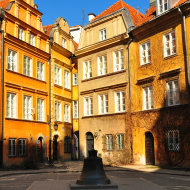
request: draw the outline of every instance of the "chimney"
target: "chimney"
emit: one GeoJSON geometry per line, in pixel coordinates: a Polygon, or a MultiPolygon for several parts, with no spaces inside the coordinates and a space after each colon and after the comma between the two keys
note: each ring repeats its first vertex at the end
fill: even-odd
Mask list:
{"type": "Polygon", "coordinates": [[[156,0],[150,0],[150,7],[151,7],[155,5],[156,5],[156,0]]]}
{"type": "Polygon", "coordinates": [[[137,7],[137,15],[139,15],[139,7],[137,7]]]}
{"type": "Polygon", "coordinates": [[[96,17],[97,16],[93,13],[89,13],[88,15],[89,17],[89,21],[96,17]]]}

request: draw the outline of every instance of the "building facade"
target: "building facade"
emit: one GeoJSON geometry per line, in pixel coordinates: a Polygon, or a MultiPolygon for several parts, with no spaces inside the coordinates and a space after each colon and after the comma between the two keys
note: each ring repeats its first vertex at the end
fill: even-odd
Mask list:
{"type": "Polygon", "coordinates": [[[48,62],[49,58],[49,37],[44,33],[41,21],[40,19],[42,15],[38,10],[33,0],[18,0],[16,1],[1,1],[0,6],[4,11],[4,19],[2,23],[3,45],[3,63],[4,69],[2,66],[3,71],[1,77],[2,86],[1,93],[1,99],[3,111],[1,119],[1,131],[3,138],[3,164],[8,165],[22,162],[27,155],[32,154],[33,149],[37,153],[38,161],[44,161],[48,154],[49,128],[46,115],[48,114],[49,108],[49,66],[48,62]]]}

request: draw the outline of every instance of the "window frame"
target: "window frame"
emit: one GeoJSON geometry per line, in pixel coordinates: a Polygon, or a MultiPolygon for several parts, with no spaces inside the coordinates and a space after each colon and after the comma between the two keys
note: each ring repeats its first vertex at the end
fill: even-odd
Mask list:
{"type": "Polygon", "coordinates": [[[143,110],[149,110],[154,109],[154,101],[153,86],[151,85],[149,86],[147,86],[143,87],[143,110]],[[145,92],[146,93],[146,90],[144,89],[148,89],[147,93],[148,92],[146,96],[145,92]],[[152,90],[151,91],[153,92],[150,92],[150,87],[152,90]],[[147,101],[147,105],[146,103],[147,101]],[[150,94],[151,93],[153,94],[150,94]],[[149,99],[146,99],[147,98],[149,99]],[[149,107],[146,107],[147,106],[149,107]]]}
{"type": "Polygon", "coordinates": [[[6,104],[7,102],[6,107],[6,117],[9,118],[17,118],[17,93],[7,92],[7,96],[6,99],[7,97],[6,102],[7,100],[6,104]],[[10,102],[10,106],[8,104],[8,94],[11,96],[11,101],[9,101],[10,102]],[[13,104],[15,105],[12,105],[12,97],[14,94],[14,99],[13,102],[14,100],[13,104]],[[8,106],[10,107],[10,116],[9,117],[8,111],[8,109],[9,111],[8,106]]]}
{"type": "Polygon", "coordinates": [[[171,151],[179,151],[180,149],[180,145],[179,140],[180,142],[179,134],[179,130],[169,130],[168,133],[168,150],[171,151]],[[173,141],[172,139],[173,142],[170,142],[170,133],[173,133],[172,137],[173,141]],[[174,136],[177,131],[177,136],[178,137],[174,136]],[[176,142],[176,138],[177,140],[179,142],[176,142]],[[170,149],[170,144],[172,146],[170,149]]]}
{"type": "Polygon", "coordinates": [[[106,28],[102,29],[100,31],[100,41],[106,40],[107,39],[106,28]]]}
{"type": "Polygon", "coordinates": [[[29,56],[24,56],[24,61],[23,70],[23,74],[26,76],[32,77],[32,58],[28,57],[29,56]]]}
{"type": "Polygon", "coordinates": [[[92,78],[92,61],[90,60],[86,60],[88,61],[84,61],[83,64],[83,77],[84,81],[86,79],[92,78]],[[87,72],[86,70],[87,67],[87,72]]]}
{"type": "Polygon", "coordinates": [[[24,95],[23,98],[23,119],[28,120],[32,120],[31,110],[32,106],[32,97],[27,95],[24,95]],[[29,107],[27,108],[25,108],[25,97],[27,102],[27,107],[29,104],[29,107]],[[26,113],[27,111],[27,115],[26,113]]]}
{"type": "Polygon", "coordinates": [[[111,134],[107,134],[105,135],[106,145],[106,150],[108,151],[112,151],[113,149],[113,135],[111,134]]]}
{"type": "Polygon", "coordinates": [[[66,39],[64,38],[62,38],[62,47],[66,49],[67,45],[66,44],[66,39]]]}
{"type": "Polygon", "coordinates": [[[108,109],[108,105],[109,99],[108,98],[108,94],[100,94],[102,95],[98,95],[99,105],[99,114],[107,114],[109,110],[108,109]],[[107,101],[107,106],[106,104],[107,101]],[[102,110],[103,108],[103,112],[102,110]]]}
{"type": "Polygon", "coordinates": [[[70,123],[71,122],[71,118],[70,113],[71,113],[70,106],[69,104],[64,104],[64,122],[69,122],[70,123]]]}
{"type": "Polygon", "coordinates": [[[158,0],[158,13],[161,14],[169,10],[169,1],[167,0],[167,6],[166,4],[167,8],[168,9],[165,9],[165,5],[164,0],[161,0],[162,2],[161,4],[160,0],[159,0],[158,0]],[[161,8],[162,6],[162,10],[161,8]]]}
{"type": "Polygon", "coordinates": [[[151,63],[151,45],[150,40],[145,42],[141,44],[140,45],[140,60],[141,66],[144,65],[151,63]],[[146,62],[143,61],[143,58],[147,59],[146,60],[146,62]],[[145,49],[143,49],[143,46],[145,46],[145,49]],[[143,57],[143,51],[144,53],[145,51],[144,55],[145,54],[143,57]],[[149,43],[149,47],[148,45],[149,43]],[[150,55],[149,53],[150,51],[150,55]],[[148,60],[150,61],[147,61],[148,60]]]}
{"type": "Polygon", "coordinates": [[[65,70],[64,73],[64,88],[69,89],[71,89],[70,74],[71,73],[67,70],[65,70]]]}
{"type": "Polygon", "coordinates": [[[116,150],[123,150],[124,148],[124,134],[116,134],[116,150]],[[118,136],[119,138],[119,144],[118,141],[118,136]],[[122,140],[121,138],[122,136],[122,140]]]}
{"type": "Polygon", "coordinates": [[[120,71],[125,69],[124,54],[124,49],[121,49],[113,52],[114,67],[114,72],[120,71]],[[117,54],[118,52],[118,64],[117,63],[117,56],[116,58],[117,54]],[[118,66],[118,70],[117,68],[117,64],[118,66]],[[122,67],[123,65],[123,69],[122,67]]]}
{"type": "Polygon", "coordinates": [[[117,113],[121,112],[125,112],[126,110],[126,100],[125,93],[126,95],[125,91],[118,91],[116,92],[115,93],[115,112],[117,113]],[[119,94],[119,105],[118,104],[118,99],[117,94],[119,94]],[[124,97],[124,105],[122,101],[123,100],[124,97]],[[123,109],[123,107],[125,104],[125,109],[123,109]],[[119,106],[119,110],[118,111],[118,106],[119,106]]]}
{"type": "Polygon", "coordinates": [[[84,97],[84,116],[89,116],[93,115],[93,98],[91,97],[84,97]],[[85,101],[88,100],[88,102],[85,101]]]}
{"type": "Polygon", "coordinates": [[[100,56],[96,59],[98,59],[98,76],[104,75],[108,73],[107,70],[107,55],[103,55],[101,56],[100,56]],[[102,70],[100,65],[100,64],[102,64],[102,70]]]}
{"type": "Polygon", "coordinates": [[[78,119],[79,115],[78,110],[78,100],[74,100],[73,103],[73,119],[78,119]],[[76,103],[76,108],[75,105],[75,101],[76,103]],[[76,113],[76,114],[75,115],[75,113],[76,113]]]}
{"type": "Polygon", "coordinates": [[[24,138],[20,138],[18,141],[18,156],[21,157],[25,157],[26,155],[26,150],[27,152],[26,148],[27,149],[26,143],[26,139],[24,138]],[[19,143],[22,142],[21,144],[19,143]],[[24,144],[23,142],[24,140],[24,144]],[[21,149],[21,153],[20,151],[21,149]]]}
{"type": "Polygon", "coordinates": [[[16,157],[17,155],[17,143],[16,138],[9,138],[8,154],[9,157],[16,157]],[[12,142],[13,140],[15,143],[14,145],[12,142]],[[11,140],[11,145],[10,143],[11,140]]]}
{"type": "Polygon", "coordinates": [[[45,75],[44,68],[44,63],[43,63],[39,61],[37,61],[37,79],[43,81],[45,81],[45,78],[44,73],[45,75]]]}
{"type": "Polygon", "coordinates": [[[62,103],[58,101],[55,101],[54,104],[55,108],[54,106],[54,115],[55,121],[62,121],[62,103]]]}
{"type": "Polygon", "coordinates": [[[18,39],[19,39],[23,41],[25,41],[25,35],[24,37],[25,33],[25,30],[19,27],[18,32],[18,39]]]}
{"type": "Polygon", "coordinates": [[[41,98],[37,98],[37,121],[39,121],[44,122],[45,120],[45,100],[41,98]],[[40,102],[40,106],[39,104],[40,102]]]}
{"type": "Polygon", "coordinates": [[[8,62],[7,69],[11,71],[17,72],[17,52],[14,51],[10,49],[8,49],[8,62]],[[14,68],[13,69],[9,68],[9,65],[12,64],[10,67],[14,68]],[[10,58],[11,60],[10,56],[11,58],[12,56],[12,60],[13,60],[15,61],[11,61],[10,58]],[[9,52],[10,52],[11,56],[10,54],[9,56],[9,52]],[[12,55],[13,54],[14,52],[14,55],[12,55]]]}
{"type": "Polygon", "coordinates": [[[54,65],[54,84],[61,86],[62,86],[62,67],[58,66],[59,65],[54,65]]]}
{"type": "Polygon", "coordinates": [[[30,33],[30,45],[35,46],[35,35],[34,35],[30,33]]]}
{"type": "Polygon", "coordinates": [[[73,73],[73,85],[78,85],[78,73],[73,73]]]}
{"type": "Polygon", "coordinates": [[[67,136],[65,136],[64,139],[64,153],[71,153],[71,137],[67,136]]]}

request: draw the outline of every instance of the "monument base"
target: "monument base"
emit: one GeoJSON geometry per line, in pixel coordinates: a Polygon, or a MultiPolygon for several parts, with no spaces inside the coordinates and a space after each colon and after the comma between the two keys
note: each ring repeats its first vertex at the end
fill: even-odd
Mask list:
{"type": "Polygon", "coordinates": [[[109,184],[105,185],[79,185],[74,182],[73,181],[70,185],[70,190],[86,190],[97,189],[102,190],[106,189],[113,190],[118,189],[118,185],[114,183],[109,184]]]}

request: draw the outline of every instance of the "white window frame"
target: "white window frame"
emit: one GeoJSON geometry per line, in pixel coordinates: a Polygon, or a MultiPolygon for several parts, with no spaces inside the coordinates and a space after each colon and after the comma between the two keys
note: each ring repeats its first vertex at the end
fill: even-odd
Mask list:
{"type": "Polygon", "coordinates": [[[70,72],[66,70],[65,69],[64,76],[64,88],[71,89],[70,80],[70,72]]]}
{"type": "Polygon", "coordinates": [[[17,150],[16,145],[16,139],[14,138],[10,138],[9,141],[9,156],[12,157],[16,157],[17,153],[16,155],[17,150]],[[14,142],[14,143],[13,144],[13,142],[14,142]]]}
{"type": "Polygon", "coordinates": [[[176,44],[176,33],[174,29],[173,31],[172,31],[168,33],[163,35],[164,47],[164,57],[168,57],[176,54],[177,49],[176,44]]]}
{"type": "Polygon", "coordinates": [[[113,52],[114,64],[114,71],[116,72],[117,71],[124,70],[125,69],[124,62],[124,51],[122,48],[121,50],[113,52]]]}
{"type": "Polygon", "coordinates": [[[78,101],[76,100],[74,101],[73,102],[73,118],[76,119],[78,118],[78,101]]]}
{"type": "Polygon", "coordinates": [[[32,74],[32,59],[26,56],[24,56],[24,63],[23,70],[24,68],[23,74],[27,76],[30,76],[31,78],[32,74]]]}
{"type": "Polygon", "coordinates": [[[10,118],[16,118],[17,116],[17,95],[18,94],[14,93],[7,92],[7,117],[10,118]]]}
{"type": "Polygon", "coordinates": [[[61,118],[62,114],[62,106],[61,102],[55,101],[55,110],[54,108],[55,112],[54,115],[55,113],[55,121],[62,121],[62,116],[61,118]]]}
{"type": "Polygon", "coordinates": [[[126,110],[126,102],[125,91],[121,91],[119,92],[115,92],[115,112],[125,112],[126,110]]]}
{"type": "Polygon", "coordinates": [[[167,0],[158,0],[158,8],[159,12],[158,10],[159,14],[160,14],[168,10],[169,10],[169,1],[167,0]],[[164,2],[165,1],[167,2],[164,2]]]}
{"type": "Polygon", "coordinates": [[[64,122],[70,122],[70,105],[69,104],[65,104],[64,107],[64,122]]]}
{"type": "Polygon", "coordinates": [[[62,38],[62,47],[66,48],[66,39],[62,38]]]}
{"type": "Polygon", "coordinates": [[[18,38],[23,41],[25,40],[24,37],[24,33],[25,31],[21,28],[19,28],[18,31],[18,38]]]}
{"type": "Polygon", "coordinates": [[[153,87],[151,86],[146,86],[148,87],[143,87],[143,109],[146,110],[153,109],[154,108],[153,101],[153,87]]]}
{"type": "Polygon", "coordinates": [[[16,73],[17,69],[17,53],[9,49],[8,50],[8,70],[15,71],[16,73]]]}
{"type": "Polygon", "coordinates": [[[73,85],[78,85],[78,73],[73,73],[73,85]]]}
{"type": "Polygon", "coordinates": [[[150,41],[149,41],[147,42],[146,42],[140,45],[140,51],[141,65],[143,65],[147,64],[151,62],[151,52],[150,45],[150,41]]]}
{"type": "Polygon", "coordinates": [[[37,121],[44,121],[44,117],[45,113],[44,112],[45,108],[44,103],[44,99],[37,98],[37,121]]]}
{"type": "Polygon", "coordinates": [[[37,79],[44,81],[44,77],[45,79],[44,75],[45,71],[44,73],[44,64],[38,61],[37,64],[37,79]]]}
{"type": "Polygon", "coordinates": [[[91,97],[84,97],[84,115],[87,116],[93,115],[93,98],[91,97]]]}
{"type": "Polygon", "coordinates": [[[32,97],[30,96],[24,95],[23,102],[23,118],[27,120],[32,120],[31,110],[32,106],[32,97]]]}
{"type": "Polygon", "coordinates": [[[99,114],[104,114],[108,113],[108,94],[103,94],[105,95],[99,95],[99,114]]]}
{"type": "Polygon", "coordinates": [[[62,84],[62,68],[60,66],[56,65],[54,67],[54,84],[61,86],[62,84]]]}
{"type": "Polygon", "coordinates": [[[30,35],[30,45],[35,46],[35,35],[31,34],[30,35]]]}
{"type": "Polygon", "coordinates": [[[102,55],[104,56],[99,56],[98,59],[98,75],[101,76],[99,75],[103,75],[107,74],[107,55],[102,55]]]}
{"type": "Polygon", "coordinates": [[[84,62],[83,63],[83,79],[93,78],[92,77],[92,64],[91,60],[89,60],[84,62]]]}
{"type": "Polygon", "coordinates": [[[167,105],[170,106],[179,105],[180,103],[180,93],[178,80],[174,80],[172,81],[168,81],[167,84],[167,105]],[[171,84],[172,89],[169,88],[169,84],[171,84]],[[177,100],[177,93],[178,95],[178,103],[177,100]]]}
{"type": "Polygon", "coordinates": [[[117,134],[116,136],[116,140],[117,150],[122,150],[124,147],[124,134],[117,134]]]}
{"type": "Polygon", "coordinates": [[[113,135],[106,135],[106,150],[109,151],[113,150],[113,135]]]}
{"type": "Polygon", "coordinates": [[[26,139],[19,139],[18,142],[18,156],[22,157],[25,156],[26,156],[26,139]]]}
{"type": "Polygon", "coordinates": [[[171,151],[179,151],[180,148],[179,143],[179,130],[172,130],[168,131],[168,150],[171,151]]]}
{"type": "Polygon", "coordinates": [[[105,28],[101,30],[100,31],[100,41],[106,40],[106,29],[105,28]]]}

